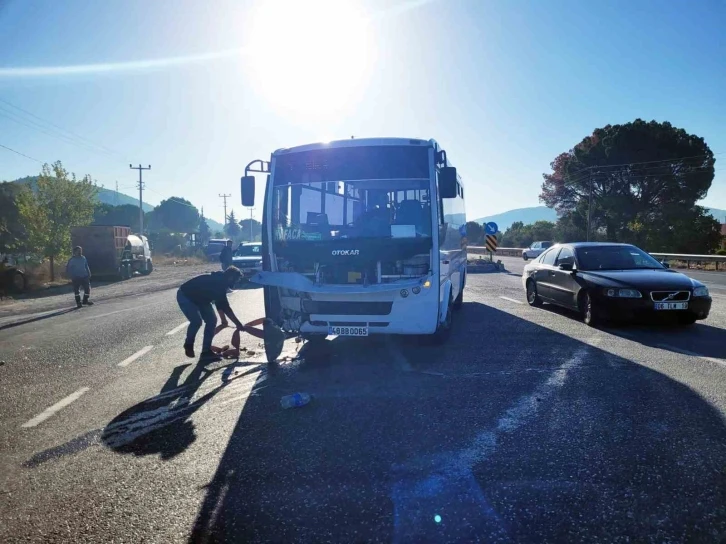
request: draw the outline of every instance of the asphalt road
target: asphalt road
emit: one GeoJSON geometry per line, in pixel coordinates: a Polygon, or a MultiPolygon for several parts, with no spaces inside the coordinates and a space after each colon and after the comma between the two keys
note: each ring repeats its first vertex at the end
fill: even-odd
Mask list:
{"type": "MultiPolygon", "coordinates": [[[[616,541],[723,542],[726,538],[726,295],[715,294],[711,318],[689,328],[637,326],[589,329],[575,315],[548,307],[527,307],[517,272],[523,261],[503,258],[510,273],[472,275],[448,346],[435,348],[413,340],[337,338],[314,350],[287,342],[279,373],[269,373],[257,340],[247,337],[241,362],[198,367],[181,352],[183,318],[174,303],[174,290],[127,297],[0,330],[0,398],[0,541],[118,542],[611,542],[616,541]],[[311,392],[314,401],[299,409],[281,410],[279,397],[297,391],[311,392]]],[[[233,305],[245,321],[261,316],[261,292],[248,289],[232,295],[233,305]]]]}

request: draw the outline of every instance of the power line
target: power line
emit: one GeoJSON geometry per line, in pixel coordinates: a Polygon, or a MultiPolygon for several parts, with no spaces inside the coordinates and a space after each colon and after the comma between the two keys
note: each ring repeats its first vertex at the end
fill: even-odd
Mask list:
{"type": "Polygon", "coordinates": [[[11,148],[4,145],[0,144],[0,147],[10,151],[28,159],[32,160],[41,164],[43,164],[43,162],[39,160],[24,154],[11,148]]]}
{"type": "Polygon", "coordinates": [[[665,163],[671,163],[683,160],[707,157],[726,154],[726,152],[717,152],[719,153],[706,154],[682,157],[678,157],[648,161],[634,162],[610,165],[594,166],[585,167],[581,170],[622,167],[642,164],[665,163]]]}
{"type": "Polygon", "coordinates": [[[81,141],[84,141],[91,145],[95,146],[107,152],[116,154],[116,152],[100,144],[96,144],[88,139],[60,126],[42,118],[32,113],[1,98],[0,97],[0,102],[5,104],[32,117],[68,134],[69,134],[81,141]]]}
{"type": "Polygon", "coordinates": [[[82,142],[73,139],[60,133],[54,132],[50,132],[47,128],[35,122],[23,118],[18,119],[16,114],[0,107],[0,116],[4,117],[27,128],[33,129],[48,136],[56,138],[63,141],[77,146],[93,152],[99,153],[100,151],[82,142]]]}

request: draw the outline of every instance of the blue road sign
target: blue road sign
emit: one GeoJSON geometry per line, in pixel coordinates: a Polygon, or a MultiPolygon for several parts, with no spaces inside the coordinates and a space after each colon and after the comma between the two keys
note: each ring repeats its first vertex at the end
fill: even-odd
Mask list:
{"type": "Polygon", "coordinates": [[[495,235],[498,231],[498,227],[496,223],[492,222],[488,222],[485,227],[485,233],[489,235],[495,235]]]}

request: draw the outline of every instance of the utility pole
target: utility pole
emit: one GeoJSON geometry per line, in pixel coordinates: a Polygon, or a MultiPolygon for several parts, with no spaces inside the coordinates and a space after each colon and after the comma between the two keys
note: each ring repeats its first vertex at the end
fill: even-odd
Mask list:
{"type": "Polygon", "coordinates": [[[224,224],[222,225],[226,226],[228,220],[227,217],[227,206],[226,199],[232,196],[231,194],[219,194],[218,197],[223,198],[224,204],[223,203],[224,209],[224,224]]]}
{"type": "Polygon", "coordinates": [[[590,242],[591,222],[591,218],[593,189],[593,185],[592,170],[590,170],[589,175],[589,201],[588,205],[587,226],[587,236],[586,241],[590,242]]]}
{"type": "Polygon", "coordinates": [[[115,186],[115,192],[114,205],[118,205],[118,182],[116,179],[115,186]]]}
{"type": "Polygon", "coordinates": [[[250,208],[250,242],[251,242],[255,241],[253,239],[253,214],[254,208],[250,208]]]}
{"type": "Polygon", "coordinates": [[[142,167],[140,163],[138,167],[134,167],[130,163],[130,169],[137,169],[139,172],[139,222],[140,220],[139,229],[139,235],[143,235],[143,201],[142,197],[143,189],[143,185],[142,174],[143,170],[150,170],[151,166],[146,167],[142,167]]]}

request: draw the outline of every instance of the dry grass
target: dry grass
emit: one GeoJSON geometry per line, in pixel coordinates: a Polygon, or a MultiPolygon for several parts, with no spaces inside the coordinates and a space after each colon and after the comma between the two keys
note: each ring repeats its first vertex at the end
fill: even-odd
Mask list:
{"type": "Polygon", "coordinates": [[[27,290],[29,291],[43,289],[49,287],[68,284],[69,280],[63,275],[63,267],[56,262],[55,269],[55,280],[51,282],[50,261],[45,261],[39,265],[29,266],[25,269],[27,290]]]}

